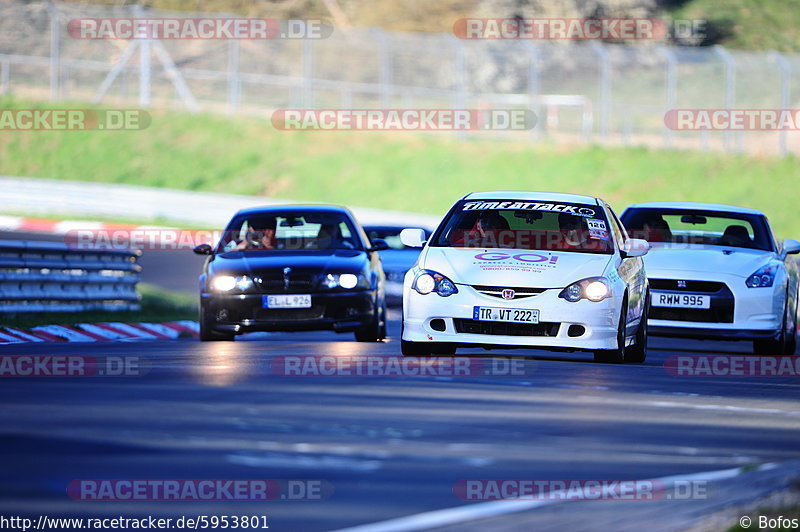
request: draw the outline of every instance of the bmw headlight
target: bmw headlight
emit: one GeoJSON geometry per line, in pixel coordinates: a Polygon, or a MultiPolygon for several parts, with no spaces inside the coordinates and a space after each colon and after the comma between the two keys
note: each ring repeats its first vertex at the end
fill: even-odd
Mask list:
{"type": "Polygon", "coordinates": [[[611,290],[609,281],[601,277],[594,277],[581,280],[566,287],[558,296],[571,302],[576,302],[582,299],[587,299],[594,302],[599,302],[611,296],[611,290]]]}
{"type": "Polygon", "coordinates": [[[351,289],[357,286],[358,282],[358,276],[350,273],[346,273],[339,276],[339,284],[342,288],[347,289],[351,289]]]}
{"type": "Polygon", "coordinates": [[[369,288],[367,278],[362,274],[345,273],[339,274],[328,273],[330,274],[323,275],[321,279],[321,285],[326,288],[331,289],[342,288],[348,290],[358,287],[365,288],[369,288]]]}
{"type": "Polygon", "coordinates": [[[210,285],[214,291],[225,292],[229,292],[235,290],[243,292],[247,291],[253,287],[253,281],[250,277],[246,276],[217,275],[212,278],[210,285]]]}
{"type": "Polygon", "coordinates": [[[426,295],[435,292],[444,298],[459,292],[454,282],[445,276],[434,271],[428,270],[419,270],[416,274],[415,278],[412,284],[412,288],[422,295],[426,295]]]}
{"type": "Polygon", "coordinates": [[[776,272],[776,268],[771,265],[766,265],[755,272],[746,280],[746,284],[749,288],[768,287],[772,287],[774,283],[776,272]]]}

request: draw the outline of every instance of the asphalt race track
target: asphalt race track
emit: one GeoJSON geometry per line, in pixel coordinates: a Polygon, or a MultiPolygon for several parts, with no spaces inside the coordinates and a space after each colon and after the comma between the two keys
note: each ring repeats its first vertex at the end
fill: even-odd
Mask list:
{"type": "MultiPolygon", "coordinates": [[[[3,347],[0,354],[64,354],[143,357],[153,365],[147,376],[5,379],[0,390],[4,466],[0,486],[3,513],[93,516],[267,514],[272,530],[328,530],[465,504],[452,494],[457,480],[496,478],[580,479],[649,478],[722,469],[766,461],[779,462],[800,458],[797,380],[781,378],[672,377],[661,366],[667,356],[701,350],[725,354],[745,347],[734,344],[654,340],[648,362],[640,366],[595,365],[587,356],[526,351],[525,376],[423,377],[284,377],[273,374],[269,361],[279,355],[398,355],[398,341],[364,345],[331,333],[278,334],[231,343],[203,343],[187,340],[142,343],[21,345],[3,347]],[[72,479],[322,479],[334,489],[329,498],[319,501],[215,502],[92,502],[69,500],[64,490],[72,479]]],[[[391,336],[397,339],[399,323],[392,321],[391,336]]]]}
{"type": "MultiPolygon", "coordinates": [[[[389,341],[378,344],[356,343],[350,334],[312,333],[250,335],[231,343],[203,343],[190,339],[150,342],[24,344],[0,346],[0,355],[47,354],[137,358],[150,371],[140,376],[4,378],[0,390],[3,469],[0,475],[0,509],[4,515],[105,517],[229,515],[267,515],[270,530],[303,531],[330,530],[471,504],[454,496],[456,482],[467,479],[635,479],[690,474],[768,462],[800,460],[800,383],[792,377],[672,377],[662,365],[670,355],[749,354],[749,344],[651,339],[648,361],[642,365],[608,365],[592,363],[590,354],[535,351],[491,351],[491,357],[522,356],[521,371],[512,376],[279,376],[270,365],[278,357],[292,355],[399,357],[399,314],[392,312],[389,341]],[[274,500],[265,502],[83,501],[68,498],[65,487],[76,479],[306,479],[323,481],[328,491],[322,500],[274,500]]],[[[572,529],[594,530],[590,518],[572,529]]],[[[490,355],[484,350],[459,350],[459,354],[490,355]]],[[[661,512],[668,530],[669,510],[661,512]]]]}

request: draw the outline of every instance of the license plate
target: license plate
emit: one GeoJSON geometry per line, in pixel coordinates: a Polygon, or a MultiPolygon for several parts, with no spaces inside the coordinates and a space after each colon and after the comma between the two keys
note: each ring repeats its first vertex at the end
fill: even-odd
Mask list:
{"type": "Polygon", "coordinates": [[[475,306],[473,309],[473,319],[480,321],[494,321],[503,322],[524,323],[539,324],[539,310],[491,307],[475,306]]]}
{"type": "Polygon", "coordinates": [[[311,295],[305,294],[293,294],[291,295],[267,295],[262,297],[262,304],[263,308],[311,308],[311,295]]]}
{"type": "Polygon", "coordinates": [[[651,305],[657,307],[684,308],[710,309],[710,296],[702,295],[693,295],[669,293],[657,293],[652,293],[651,305]]]}

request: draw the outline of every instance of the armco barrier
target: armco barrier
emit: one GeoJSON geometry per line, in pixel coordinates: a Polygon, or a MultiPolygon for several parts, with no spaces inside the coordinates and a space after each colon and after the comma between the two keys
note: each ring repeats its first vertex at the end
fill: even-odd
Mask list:
{"type": "Polygon", "coordinates": [[[139,296],[136,290],[141,266],[136,263],[141,252],[133,250],[84,250],[72,249],[63,243],[0,240],[0,313],[12,314],[30,312],[73,312],[95,310],[139,310],[139,296]]]}

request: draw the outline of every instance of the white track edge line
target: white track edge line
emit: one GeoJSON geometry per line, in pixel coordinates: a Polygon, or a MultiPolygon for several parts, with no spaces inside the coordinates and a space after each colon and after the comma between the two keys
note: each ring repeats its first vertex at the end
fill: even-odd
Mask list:
{"type": "MultiPolygon", "coordinates": [[[[506,515],[556,504],[576,501],[562,500],[501,500],[420,513],[398,518],[361,525],[337,530],[332,532],[414,532],[506,515]]],[[[763,471],[776,468],[778,464],[768,463],[746,471],[740,467],[685,475],[674,475],[641,481],[668,484],[678,481],[707,480],[722,480],[735,477],[746,472],[763,471]]]]}

